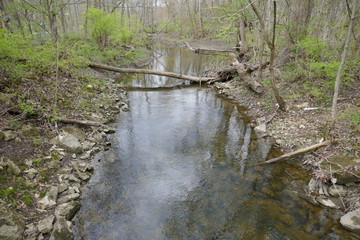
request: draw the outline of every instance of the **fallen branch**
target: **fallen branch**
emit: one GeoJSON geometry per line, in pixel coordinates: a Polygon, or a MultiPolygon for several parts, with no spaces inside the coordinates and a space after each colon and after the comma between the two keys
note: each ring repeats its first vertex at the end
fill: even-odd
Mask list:
{"type": "Polygon", "coordinates": [[[184,80],[188,80],[194,82],[201,82],[216,81],[216,79],[211,77],[197,77],[179,74],[178,73],[168,72],[159,71],[146,69],[140,69],[124,68],[120,68],[107,65],[103,64],[102,64],[93,63],[89,64],[89,67],[107,70],[116,72],[125,73],[131,73],[148,74],[164,76],[171,77],[184,80]]]}
{"type": "Polygon", "coordinates": [[[249,67],[242,63],[241,63],[236,59],[235,58],[232,64],[235,68],[238,74],[243,80],[251,89],[257,93],[263,93],[264,89],[264,88],[261,83],[260,83],[255,80],[255,78],[251,78],[247,77],[251,73],[259,68],[262,68],[268,64],[268,62],[267,62],[261,66],[249,67]]]}
{"type": "Polygon", "coordinates": [[[329,144],[333,142],[331,141],[324,141],[324,142],[309,146],[310,147],[303,148],[290,153],[285,154],[279,157],[274,158],[259,164],[265,164],[277,162],[287,160],[303,153],[309,152],[321,147],[329,144]]]}
{"type": "Polygon", "coordinates": [[[62,118],[61,118],[56,119],[60,122],[64,123],[75,124],[90,126],[99,126],[107,128],[107,126],[101,123],[93,121],[87,120],[70,119],[62,118]]]}
{"type": "Polygon", "coordinates": [[[188,42],[184,41],[184,42],[188,48],[196,53],[199,53],[201,51],[213,51],[217,52],[232,53],[235,51],[231,49],[228,50],[224,49],[205,48],[195,48],[191,46],[188,42]]]}

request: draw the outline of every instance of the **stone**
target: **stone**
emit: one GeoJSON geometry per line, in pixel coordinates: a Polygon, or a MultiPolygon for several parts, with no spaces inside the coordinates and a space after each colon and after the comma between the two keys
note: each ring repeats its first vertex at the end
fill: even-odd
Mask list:
{"type": "Polygon", "coordinates": [[[84,141],[82,145],[83,145],[83,149],[86,150],[90,150],[94,145],[95,147],[95,143],[93,142],[88,141],[84,141]]]}
{"type": "Polygon", "coordinates": [[[86,152],[82,154],[79,158],[82,160],[85,160],[90,158],[91,156],[91,152],[90,151],[86,151],[86,152]]]}
{"type": "Polygon", "coordinates": [[[58,187],[56,186],[52,186],[48,192],[46,193],[45,197],[39,200],[38,203],[39,208],[44,209],[50,208],[55,206],[56,204],[57,197],[58,193],[58,187]]]}
{"type": "Polygon", "coordinates": [[[13,131],[4,131],[3,134],[4,132],[4,137],[5,141],[10,141],[16,138],[16,133],[13,131]]]}
{"type": "Polygon", "coordinates": [[[343,227],[351,231],[358,233],[360,233],[360,208],[357,209],[352,211],[348,213],[341,217],[340,222],[343,227]]]}
{"type": "Polygon", "coordinates": [[[0,141],[2,141],[5,137],[5,135],[3,131],[0,131],[0,141]]]}
{"type": "Polygon", "coordinates": [[[78,138],[71,134],[66,134],[64,135],[60,135],[57,139],[56,145],[63,148],[69,152],[74,153],[81,153],[83,150],[82,146],[80,143],[78,138]]]}
{"type": "Polygon", "coordinates": [[[38,170],[37,170],[33,168],[29,169],[23,172],[26,173],[28,178],[30,179],[34,179],[37,174],[38,174],[38,170]]]}
{"type": "Polygon", "coordinates": [[[254,130],[258,137],[263,137],[267,135],[267,130],[266,123],[262,123],[264,124],[259,125],[254,128],[254,130]]]}
{"type": "Polygon", "coordinates": [[[343,196],[347,195],[348,191],[347,190],[344,186],[340,185],[331,185],[333,186],[329,187],[328,191],[331,196],[336,197],[340,197],[338,196],[345,197],[343,196]]]}
{"type": "Polygon", "coordinates": [[[34,223],[29,223],[31,224],[26,225],[26,229],[24,233],[24,235],[26,239],[32,238],[36,239],[35,238],[38,233],[37,228],[34,223]]]}
{"type": "Polygon", "coordinates": [[[5,206],[0,205],[0,239],[3,240],[22,240],[25,229],[25,222],[23,218],[18,214],[14,211],[5,207],[5,206]]]}
{"type": "Polygon", "coordinates": [[[294,106],[299,109],[300,109],[309,107],[309,103],[308,102],[304,102],[304,103],[296,105],[294,106]]]}
{"type": "Polygon", "coordinates": [[[16,176],[19,176],[21,174],[21,170],[20,169],[13,161],[9,160],[7,162],[8,170],[16,176]]]}
{"type": "Polygon", "coordinates": [[[339,209],[340,207],[334,200],[334,199],[329,198],[322,196],[320,196],[316,198],[317,201],[324,206],[336,209],[339,209]]]}
{"type": "Polygon", "coordinates": [[[54,224],[55,217],[51,215],[52,216],[49,216],[39,221],[39,222],[37,226],[38,231],[41,233],[47,233],[51,231],[53,227],[53,222],[54,224]]]}
{"type": "Polygon", "coordinates": [[[58,205],[55,209],[55,215],[57,218],[62,218],[62,217],[69,221],[73,220],[72,219],[80,208],[80,204],[76,201],[73,201],[65,203],[58,205]]]}
{"type": "Polygon", "coordinates": [[[73,236],[68,226],[66,219],[60,217],[59,219],[57,216],[57,219],[54,225],[54,227],[50,237],[50,240],[64,240],[73,239],[73,236]]]}
{"type": "Polygon", "coordinates": [[[79,193],[75,193],[71,194],[64,196],[60,198],[59,197],[58,203],[61,204],[69,202],[75,200],[79,199],[80,195],[79,193]]]}
{"type": "Polygon", "coordinates": [[[66,127],[62,129],[68,134],[70,134],[76,137],[79,141],[84,142],[86,138],[86,134],[82,129],[72,126],[68,126],[70,127],[66,127]]]}
{"type": "Polygon", "coordinates": [[[23,136],[28,137],[35,137],[40,135],[40,132],[38,128],[30,125],[24,125],[20,130],[20,132],[23,136]]]}

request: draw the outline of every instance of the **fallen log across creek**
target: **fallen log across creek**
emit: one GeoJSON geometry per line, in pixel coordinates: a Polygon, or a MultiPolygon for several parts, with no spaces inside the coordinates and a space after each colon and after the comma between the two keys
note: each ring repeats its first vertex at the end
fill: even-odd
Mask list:
{"type": "MultiPolygon", "coordinates": [[[[254,91],[259,94],[264,91],[262,84],[258,82],[253,78],[249,76],[252,72],[260,68],[260,66],[252,66],[241,63],[235,60],[231,66],[222,68],[218,70],[212,71],[208,71],[207,76],[201,77],[197,77],[180,74],[172,72],[159,71],[146,69],[126,68],[120,68],[103,64],[93,63],[89,64],[89,67],[95,68],[117,72],[124,73],[150,74],[164,76],[201,83],[204,82],[213,83],[219,81],[226,81],[232,79],[237,73],[244,82],[254,91]]],[[[265,68],[268,64],[268,61],[261,66],[261,68],[265,68]]]]}
{"type": "Polygon", "coordinates": [[[133,73],[146,74],[150,74],[164,76],[171,77],[184,80],[188,80],[194,82],[205,82],[217,80],[213,77],[197,77],[180,74],[172,72],[157,71],[155,70],[144,69],[124,68],[120,68],[107,65],[103,64],[92,63],[88,65],[91,66],[89,67],[107,70],[116,72],[125,73],[133,73]]]}

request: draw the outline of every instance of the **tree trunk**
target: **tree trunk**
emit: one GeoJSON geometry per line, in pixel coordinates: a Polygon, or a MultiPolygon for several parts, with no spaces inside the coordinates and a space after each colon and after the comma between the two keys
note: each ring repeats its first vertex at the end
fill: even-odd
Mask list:
{"type": "Polygon", "coordinates": [[[241,17],[240,20],[240,24],[239,28],[240,32],[240,38],[241,42],[240,44],[239,42],[240,48],[241,46],[240,51],[243,53],[247,52],[248,48],[246,38],[246,36],[245,21],[244,17],[241,17]]]}
{"type": "Polygon", "coordinates": [[[264,21],[257,8],[254,3],[249,0],[249,2],[253,10],[259,19],[260,27],[264,40],[268,46],[271,51],[270,62],[269,70],[271,75],[271,83],[270,81],[271,87],[278,105],[280,109],[284,111],[286,110],[286,106],[285,102],[279,93],[275,83],[274,63],[275,55],[275,45],[276,23],[276,1],[273,1],[274,10],[273,31],[272,41],[269,40],[269,35],[265,32],[265,28],[264,21]]]}
{"type": "Polygon", "coordinates": [[[106,65],[102,64],[91,63],[89,66],[95,68],[97,68],[112,71],[124,73],[130,73],[151,74],[170,77],[181,79],[183,80],[187,80],[195,82],[206,82],[212,80],[214,80],[214,78],[208,77],[197,77],[189,76],[171,72],[165,72],[152,70],[146,69],[141,69],[123,68],[119,68],[106,65]]]}
{"type": "Polygon", "coordinates": [[[349,24],[347,36],[345,42],[344,49],[342,54],[341,61],[339,66],[335,83],[333,100],[332,105],[332,112],[331,110],[332,117],[331,128],[333,129],[335,126],[336,121],[337,117],[337,102],[339,93],[341,78],[341,76],[344,64],[346,59],[347,51],[349,47],[349,43],[353,26],[355,15],[356,10],[357,0],[353,0],[353,7],[351,16],[349,24]]]}

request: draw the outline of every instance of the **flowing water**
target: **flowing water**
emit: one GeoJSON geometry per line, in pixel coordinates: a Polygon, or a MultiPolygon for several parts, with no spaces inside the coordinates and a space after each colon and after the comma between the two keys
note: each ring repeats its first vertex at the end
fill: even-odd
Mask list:
{"type": "MultiPolygon", "coordinates": [[[[95,173],[83,193],[81,210],[77,216],[75,228],[76,239],[148,240],[179,239],[351,239],[349,233],[338,225],[339,214],[334,211],[314,206],[302,198],[307,179],[305,172],[293,165],[285,163],[252,167],[246,165],[265,160],[274,152],[269,139],[257,138],[241,108],[217,96],[209,88],[190,85],[181,81],[158,76],[142,76],[130,75],[123,79],[124,85],[129,86],[130,111],[121,113],[117,125],[117,131],[112,138],[113,148],[96,157],[93,161],[95,173]]],[[[179,72],[190,75],[196,75],[205,69],[220,63],[219,58],[197,54],[184,50],[160,46],[156,51],[158,58],[152,65],[151,69],[179,72]]]]}

